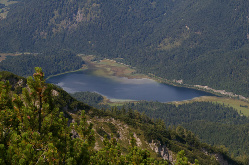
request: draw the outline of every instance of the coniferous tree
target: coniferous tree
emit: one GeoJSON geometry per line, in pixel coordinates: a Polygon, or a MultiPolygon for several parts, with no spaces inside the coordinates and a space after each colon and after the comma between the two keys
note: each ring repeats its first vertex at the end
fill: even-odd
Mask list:
{"type": "Polygon", "coordinates": [[[52,89],[51,86],[45,83],[44,75],[41,68],[36,68],[36,72],[33,76],[34,78],[29,77],[27,83],[28,87],[23,89],[23,95],[11,95],[9,82],[0,82],[0,105],[1,103],[0,116],[0,164],[81,164],[86,164],[89,160],[91,148],[93,148],[95,142],[92,130],[92,125],[89,126],[86,122],[86,119],[83,112],[79,123],[72,123],[73,128],[68,127],[68,120],[64,117],[63,112],[59,112],[59,109],[53,105],[52,89]],[[73,138],[71,134],[72,128],[78,133],[78,138],[73,138]]]}
{"type": "MultiPolygon", "coordinates": [[[[33,76],[28,78],[27,87],[22,90],[22,94],[13,94],[11,91],[11,87],[8,81],[4,82],[0,82],[0,164],[6,165],[9,164],[68,164],[72,165],[83,164],[142,164],[168,164],[167,161],[158,161],[152,158],[151,157],[149,152],[138,147],[135,138],[131,133],[129,151],[127,155],[122,155],[120,147],[117,140],[113,137],[109,140],[105,137],[104,143],[105,147],[97,152],[93,150],[95,143],[95,138],[93,130],[93,125],[87,123],[86,115],[84,111],[81,111],[81,115],[75,119],[76,122],[71,123],[70,128],[68,125],[68,119],[64,117],[64,113],[59,111],[54,104],[53,90],[51,86],[45,83],[44,75],[41,68],[36,68],[36,72],[33,76]]],[[[131,117],[135,120],[142,120],[140,113],[129,111],[126,114],[124,108],[121,112],[123,117],[131,117]]],[[[160,120],[158,120],[156,125],[152,129],[157,129],[161,131],[165,129],[164,123],[160,120]]],[[[186,163],[185,154],[179,156],[179,163],[181,162],[186,163]]],[[[108,124],[115,134],[116,131],[112,124],[108,124]]],[[[184,129],[181,134],[187,134],[184,136],[188,137],[188,133],[184,129]]],[[[134,124],[130,119],[126,121],[134,124]]],[[[116,114],[118,112],[112,112],[116,114]]]]}

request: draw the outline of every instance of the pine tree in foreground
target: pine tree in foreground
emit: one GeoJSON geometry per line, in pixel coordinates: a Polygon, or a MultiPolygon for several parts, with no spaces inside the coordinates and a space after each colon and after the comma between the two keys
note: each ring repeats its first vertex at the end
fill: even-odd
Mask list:
{"type": "Polygon", "coordinates": [[[53,105],[52,89],[51,85],[45,83],[44,75],[41,68],[35,68],[36,72],[33,77],[29,77],[27,83],[28,87],[23,89],[23,93],[20,95],[11,95],[10,86],[8,82],[0,82],[0,152],[0,164],[87,164],[90,158],[90,153],[94,145],[95,141],[92,130],[92,126],[87,124],[83,113],[82,112],[81,121],[77,124],[73,122],[71,127],[67,126],[68,121],[59,110],[53,105]],[[77,138],[72,138],[72,129],[78,133],[79,137],[77,138]]]}
{"type": "Polygon", "coordinates": [[[53,90],[51,85],[45,83],[44,74],[41,68],[35,68],[36,72],[33,77],[28,77],[27,83],[27,87],[22,89],[22,94],[18,95],[11,92],[11,87],[8,81],[4,82],[0,82],[0,165],[19,164],[69,164],[67,165],[89,164],[167,164],[167,162],[158,162],[151,158],[149,152],[141,149],[136,146],[135,138],[132,135],[130,143],[131,145],[128,155],[122,155],[120,151],[120,146],[113,137],[110,141],[105,138],[104,143],[105,147],[99,151],[94,151],[95,139],[94,133],[92,129],[93,125],[87,123],[84,111],[81,111],[81,115],[78,122],[71,123],[70,128],[68,125],[68,121],[54,104],[52,92],[53,90]]]}

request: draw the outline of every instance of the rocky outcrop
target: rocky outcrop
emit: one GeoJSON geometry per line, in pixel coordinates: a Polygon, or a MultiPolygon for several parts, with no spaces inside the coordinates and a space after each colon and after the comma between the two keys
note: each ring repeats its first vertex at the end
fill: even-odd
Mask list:
{"type": "Polygon", "coordinates": [[[166,145],[162,145],[157,143],[153,141],[151,141],[153,142],[149,144],[150,148],[161,156],[164,160],[169,160],[167,161],[173,162],[174,160],[174,156],[173,152],[166,147],[166,145]]]}
{"type": "Polygon", "coordinates": [[[223,158],[222,154],[218,153],[217,153],[215,154],[214,155],[214,156],[216,159],[220,164],[221,165],[229,165],[228,161],[223,158]]]}

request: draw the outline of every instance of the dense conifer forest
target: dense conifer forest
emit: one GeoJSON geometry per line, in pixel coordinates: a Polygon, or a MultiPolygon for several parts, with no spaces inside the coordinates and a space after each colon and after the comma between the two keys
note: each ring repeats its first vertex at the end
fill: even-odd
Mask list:
{"type": "Polygon", "coordinates": [[[63,50],[53,51],[50,50],[42,53],[30,54],[25,54],[14,57],[10,56],[8,56],[6,60],[3,60],[0,64],[0,70],[10,71],[11,72],[17,74],[17,75],[26,77],[32,75],[33,71],[33,68],[38,66],[44,68],[45,68],[44,71],[47,77],[53,75],[59,74],[60,73],[64,73],[67,71],[73,71],[81,68],[84,63],[80,57],[76,56],[76,54],[72,53],[73,52],[63,50]]]}
{"type": "Polygon", "coordinates": [[[181,105],[177,106],[172,104],[167,104],[156,102],[140,102],[136,104],[127,104],[125,108],[130,108],[139,112],[144,113],[150,117],[156,119],[162,119],[166,125],[170,126],[177,126],[181,125],[185,128],[190,130],[200,137],[201,141],[214,145],[223,145],[227,147],[229,152],[235,156],[248,155],[249,153],[248,147],[249,143],[248,128],[249,118],[245,116],[240,114],[234,109],[217,103],[203,102],[195,102],[181,105]]]}
{"type": "Polygon", "coordinates": [[[248,36],[249,32],[248,25],[248,10],[249,2],[245,0],[212,1],[178,0],[175,1],[169,0],[164,1],[160,0],[146,0],[134,1],[126,0],[121,2],[117,0],[107,0],[103,1],[95,0],[88,1],[48,0],[41,1],[35,0],[21,0],[16,3],[9,6],[7,17],[0,20],[0,52],[4,53],[11,52],[25,52],[38,53],[47,49],[64,49],[73,51],[76,53],[93,54],[104,57],[113,58],[124,58],[125,63],[136,67],[140,72],[147,73],[151,73],[166,79],[175,80],[182,80],[187,84],[195,84],[206,85],[216,89],[222,89],[249,97],[248,90],[249,82],[247,69],[248,63],[248,36]]]}

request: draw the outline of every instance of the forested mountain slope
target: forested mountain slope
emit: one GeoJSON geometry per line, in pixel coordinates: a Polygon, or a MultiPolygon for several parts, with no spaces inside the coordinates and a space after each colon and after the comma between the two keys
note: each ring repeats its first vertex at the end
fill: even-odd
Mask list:
{"type": "Polygon", "coordinates": [[[36,53],[49,48],[64,49],[71,50],[77,53],[94,54],[110,58],[123,57],[126,63],[137,67],[138,70],[145,73],[152,73],[158,76],[172,80],[175,79],[182,79],[184,83],[206,85],[216,89],[222,89],[246,96],[249,96],[248,89],[249,84],[248,63],[248,51],[249,47],[248,38],[248,10],[249,2],[245,0],[212,0],[208,1],[194,0],[140,0],[136,1],[126,0],[122,1],[116,0],[85,0],[81,1],[71,0],[45,0],[41,1],[37,0],[20,0],[18,3],[11,5],[7,17],[0,20],[0,52],[31,52],[36,53]]]}
{"type": "Polygon", "coordinates": [[[117,104],[116,103],[117,107],[112,107],[109,105],[103,103],[103,96],[95,93],[85,92],[78,92],[71,95],[78,100],[86,103],[92,106],[101,108],[102,109],[110,109],[114,112],[118,110],[126,109],[144,114],[155,120],[163,120],[166,125],[178,129],[183,127],[195,133],[199,137],[201,141],[212,145],[224,147],[226,151],[238,159],[242,160],[246,164],[248,163],[249,159],[248,155],[249,153],[248,147],[249,143],[249,134],[248,136],[249,128],[249,118],[239,111],[227,105],[222,104],[217,102],[197,101],[192,101],[188,103],[179,104],[179,105],[172,103],[164,103],[148,101],[144,101],[125,103],[122,105],[117,104]]]}
{"type": "MultiPolygon", "coordinates": [[[[166,125],[176,126],[180,125],[190,130],[200,137],[203,142],[214,145],[223,145],[227,147],[229,152],[235,156],[239,156],[248,155],[249,151],[247,146],[249,141],[248,130],[249,118],[240,114],[234,109],[217,103],[205,102],[195,102],[181,105],[177,106],[173,104],[169,104],[154,102],[142,101],[136,104],[130,103],[125,105],[126,108],[130,108],[139,112],[143,112],[150,117],[156,119],[162,119],[166,125]]],[[[249,158],[244,157],[245,160],[249,158]]]]}
{"type": "Polygon", "coordinates": [[[0,131],[0,163],[3,164],[63,164],[164,164],[219,164],[223,163],[234,164],[241,164],[228,156],[222,148],[213,147],[206,144],[201,143],[193,133],[180,127],[176,129],[167,128],[162,120],[153,121],[145,115],[125,109],[113,111],[109,110],[98,110],[76,101],[68,94],[64,91],[44,82],[44,75],[40,68],[36,68],[36,73],[27,79],[14,75],[8,72],[0,72],[1,77],[0,86],[0,131]],[[22,93],[16,88],[21,87],[22,93]],[[162,161],[161,155],[167,160],[162,161]]]}
{"type": "Polygon", "coordinates": [[[45,68],[44,71],[47,77],[58,74],[67,72],[68,71],[74,71],[82,68],[84,62],[81,57],[78,56],[70,51],[62,50],[46,50],[46,51],[39,53],[34,53],[22,54],[15,57],[9,56],[4,60],[0,62],[0,69],[3,70],[11,72],[17,74],[17,75],[27,77],[32,75],[34,66],[35,67],[40,67],[45,68]]]}

